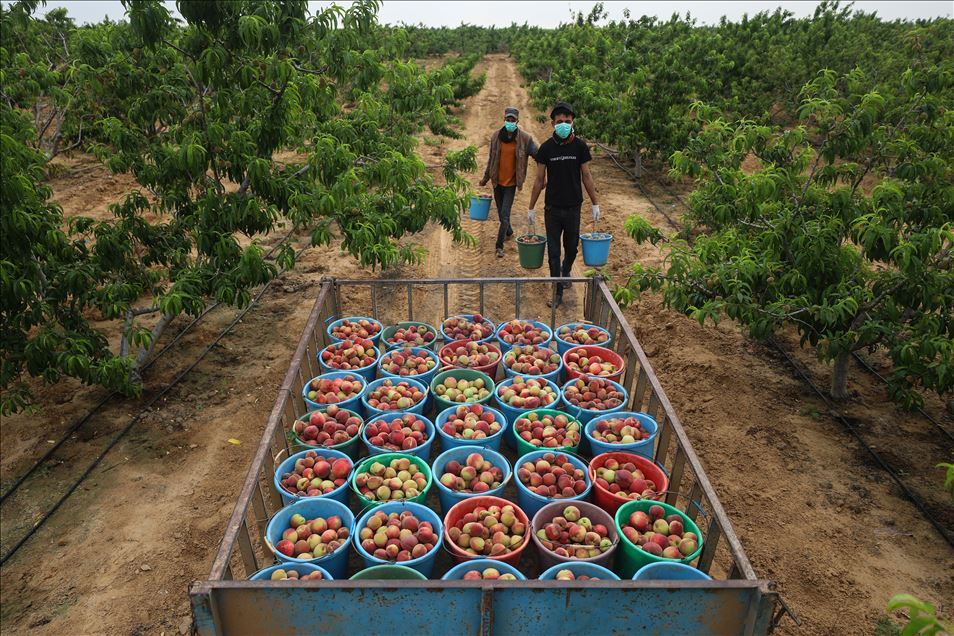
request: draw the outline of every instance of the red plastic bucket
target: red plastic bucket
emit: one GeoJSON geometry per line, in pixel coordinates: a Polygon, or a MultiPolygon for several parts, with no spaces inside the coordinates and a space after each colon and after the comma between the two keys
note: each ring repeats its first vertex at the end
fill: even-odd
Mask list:
{"type": "Polygon", "coordinates": [[[620,382],[624,369],[624,360],[619,354],[607,348],[591,345],[580,345],[568,349],[563,355],[563,359],[565,371],[565,376],[567,381],[588,375],[571,369],[567,361],[568,357],[571,353],[585,351],[587,358],[597,354],[603,359],[616,365],[618,370],[614,373],[609,375],[603,375],[597,376],[620,382]]]}
{"type": "Polygon", "coordinates": [[[444,520],[444,543],[454,559],[458,563],[476,559],[491,559],[501,561],[517,567],[523,552],[531,542],[529,535],[532,531],[529,516],[515,503],[498,497],[488,496],[478,496],[465,499],[454,505],[446,514],[444,520]],[[467,513],[471,512],[478,506],[487,507],[491,505],[499,506],[510,505],[514,507],[517,521],[525,525],[524,541],[518,548],[502,556],[472,555],[464,551],[450,538],[449,529],[455,526],[467,513]]]}
{"type": "MultiPolygon", "coordinates": [[[[612,458],[621,463],[628,462],[635,464],[639,470],[643,472],[645,478],[654,482],[657,492],[662,493],[668,489],[669,482],[668,477],[659,465],[646,458],[636,454],[621,452],[611,452],[598,455],[589,462],[589,475],[593,484],[592,493],[594,502],[601,508],[612,515],[624,504],[633,500],[613,493],[599,485],[596,480],[596,470],[602,467],[606,460],[612,458]]],[[[660,494],[651,499],[659,500],[660,494]]]]}
{"type": "Polygon", "coordinates": [[[448,364],[444,357],[454,348],[460,347],[461,344],[472,342],[468,340],[453,341],[443,346],[439,351],[439,355],[442,366],[442,370],[453,368],[467,369],[481,372],[486,374],[492,379],[496,377],[497,369],[502,359],[502,355],[498,346],[490,342],[479,342],[479,344],[488,346],[490,352],[497,352],[497,360],[489,364],[482,366],[463,367],[453,363],[448,364]]]}

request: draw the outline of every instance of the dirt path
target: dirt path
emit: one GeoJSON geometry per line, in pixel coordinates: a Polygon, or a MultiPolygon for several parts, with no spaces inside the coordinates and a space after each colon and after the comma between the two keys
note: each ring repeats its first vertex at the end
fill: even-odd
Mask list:
{"type": "MultiPolygon", "coordinates": [[[[322,276],[366,276],[346,254],[308,251],[294,273],[286,275],[209,358],[118,446],[60,511],[2,570],[3,603],[0,615],[5,633],[183,634],[190,626],[187,585],[207,573],[240,485],[322,276]]],[[[626,313],[687,430],[758,574],[773,579],[803,621],[801,631],[786,621],[784,633],[870,633],[888,598],[896,592],[916,592],[951,616],[954,579],[944,565],[954,554],[875,469],[866,463],[851,440],[825,415],[824,408],[762,348],[743,339],[731,325],[703,329],[648,297],[626,313]]],[[[521,108],[521,124],[542,142],[550,128],[536,123],[513,61],[493,54],[478,66],[488,74],[485,89],[462,106],[465,139],[418,149],[434,165],[447,150],[477,143],[482,170],[490,135],[499,127],[505,105],[521,108]]],[[[511,241],[502,260],[492,254],[496,222],[463,222],[481,242],[476,250],[453,245],[446,233],[431,227],[418,240],[430,251],[424,265],[385,272],[382,277],[525,276],[511,241]]],[[[5,481],[44,447],[48,432],[38,422],[61,426],[89,408],[99,392],[79,387],[43,390],[41,416],[4,418],[2,463],[5,481]]],[[[618,231],[627,215],[638,212],[663,228],[666,222],[607,158],[593,163],[606,227],[618,235],[607,272],[620,281],[629,262],[659,263],[656,248],[636,246],[618,231]]],[[[123,183],[91,190],[85,179],[67,174],[53,185],[63,206],[103,210],[123,183]]],[[[151,377],[158,384],[198,353],[234,313],[216,315],[151,377]]],[[[443,299],[423,292],[415,306],[416,318],[438,321],[443,313],[443,299]]],[[[481,299],[476,285],[462,288],[448,299],[451,312],[476,309],[481,299]]],[[[546,289],[527,290],[521,314],[542,315],[546,289]]],[[[496,321],[513,315],[513,307],[487,293],[484,312],[496,321]]],[[[513,216],[516,232],[524,231],[529,187],[517,195],[513,216]]],[[[580,317],[579,293],[571,290],[557,320],[580,317]]],[[[117,420],[139,409],[131,401],[109,412],[117,420]]],[[[395,297],[384,311],[403,312],[407,301],[395,297]]],[[[877,416],[889,422],[898,414],[883,408],[877,416]]],[[[82,470],[80,464],[60,467],[65,472],[82,470]]],[[[925,466],[946,459],[925,456],[925,466]]],[[[70,169],[90,170],[79,161],[70,169]]]]}

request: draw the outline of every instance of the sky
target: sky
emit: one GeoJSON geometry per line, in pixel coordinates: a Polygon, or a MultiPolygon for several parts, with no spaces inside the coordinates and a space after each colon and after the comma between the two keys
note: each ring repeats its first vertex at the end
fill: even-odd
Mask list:
{"type": "MultiPolygon", "coordinates": [[[[379,21],[386,24],[407,23],[412,24],[423,23],[428,26],[456,26],[462,23],[484,26],[507,26],[513,22],[545,27],[554,27],[569,20],[577,12],[589,13],[595,2],[547,0],[531,1],[421,1],[385,0],[379,15],[379,21]]],[[[819,3],[815,1],[686,1],[682,2],[620,1],[603,2],[610,19],[622,19],[624,9],[629,9],[633,19],[646,14],[668,19],[673,13],[690,13],[702,24],[716,23],[723,14],[733,20],[765,10],[771,11],[780,6],[799,17],[810,16],[819,3]]],[[[896,0],[892,1],[857,1],[853,8],[870,13],[875,12],[884,20],[954,17],[954,1],[896,0]]],[[[64,6],[78,23],[97,22],[107,17],[117,22],[125,16],[120,0],[50,0],[39,11],[40,15],[53,8],[64,6]]],[[[312,10],[332,3],[311,1],[312,10]]],[[[166,1],[176,15],[174,2],[166,1]]],[[[346,1],[337,4],[349,5],[346,1]]]]}

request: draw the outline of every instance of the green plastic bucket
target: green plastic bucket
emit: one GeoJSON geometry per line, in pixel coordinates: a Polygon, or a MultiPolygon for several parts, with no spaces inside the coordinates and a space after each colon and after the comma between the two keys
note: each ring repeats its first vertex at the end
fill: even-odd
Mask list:
{"type": "Polygon", "coordinates": [[[619,576],[624,579],[631,579],[636,572],[644,566],[653,563],[679,563],[688,564],[699,556],[703,548],[703,537],[699,527],[680,510],[668,504],[652,500],[634,500],[622,505],[617,511],[614,519],[619,538],[619,546],[616,552],[616,560],[614,569],[619,576]],[[681,559],[670,559],[653,555],[634,545],[622,532],[623,524],[633,512],[639,511],[648,512],[653,505],[660,505],[665,511],[665,517],[676,513],[682,520],[685,531],[695,533],[698,538],[698,547],[696,551],[681,559]]]}
{"type": "Polygon", "coordinates": [[[359,473],[366,472],[375,461],[387,465],[393,460],[406,458],[416,465],[427,477],[425,488],[416,496],[412,498],[392,501],[408,501],[425,505],[427,495],[433,484],[433,477],[431,469],[426,460],[416,456],[404,453],[385,453],[367,457],[355,466],[350,479],[351,489],[355,494],[362,509],[371,506],[376,506],[386,502],[376,500],[372,501],[364,496],[356,485],[356,478],[359,473]]]}
{"type": "Polygon", "coordinates": [[[415,570],[406,566],[394,565],[377,565],[362,570],[351,576],[349,580],[427,580],[427,577],[415,570]]]}
{"type": "MultiPolygon", "coordinates": [[[[515,432],[516,417],[509,426],[513,434],[517,445],[517,452],[518,458],[535,451],[560,452],[567,452],[576,453],[580,444],[569,446],[554,447],[554,448],[539,446],[535,446],[525,441],[515,432]]],[[[572,421],[576,421],[579,425],[580,437],[582,441],[584,427],[582,423],[576,418],[570,414],[563,411],[551,409],[533,409],[521,413],[518,417],[522,417],[529,413],[536,413],[542,416],[548,414],[553,416],[564,415],[572,421]]]]}
{"type": "Polygon", "coordinates": [[[471,369],[459,369],[455,368],[439,372],[433,379],[430,384],[430,394],[434,401],[436,412],[440,413],[448,408],[475,403],[486,404],[493,398],[495,389],[495,384],[492,378],[485,373],[471,369]],[[457,379],[473,380],[484,379],[489,395],[483,399],[473,402],[453,402],[446,399],[436,393],[436,387],[444,382],[444,379],[451,376],[457,379]]]}
{"type": "Polygon", "coordinates": [[[546,237],[541,235],[533,234],[529,234],[517,237],[516,242],[519,262],[520,266],[526,269],[539,269],[543,265],[546,246],[546,237]],[[521,241],[528,237],[536,237],[544,240],[538,243],[525,243],[521,241]]]}

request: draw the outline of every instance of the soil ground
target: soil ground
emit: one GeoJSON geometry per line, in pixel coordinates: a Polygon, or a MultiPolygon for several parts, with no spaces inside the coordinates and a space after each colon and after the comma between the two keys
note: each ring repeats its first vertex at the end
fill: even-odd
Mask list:
{"type": "MultiPolygon", "coordinates": [[[[309,250],[230,334],[111,451],[78,490],[2,570],[2,628],[9,633],[187,634],[191,624],[187,590],[190,582],[207,574],[247,467],[323,276],[371,277],[342,252],[309,250]]],[[[663,307],[659,298],[648,295],[625,312],[689,435],[758,575],[775,581],[802,624],[783,619],[781,633],[870,634],[891,595],[908,591],[936,604],[941,615],[954,615],[954,552],[829,414],[826,407],[768,349],[744,338],[732,323],[703,327],[663,307]]],[[[950,525],[951,505],[940,492],[942,476],[933,466],[952,457],[925,420],[895,411],[877,381],[856,371],[853,377],[854,398],[840,408],[863,424],[866,435],[907,469],[906,477],[950,525]]],[[[488,75],[484,89],[459,109],[465,139],[418,147],[428,164],[436,164],[447,149],[478,144],[481,169],[470,181],[479,181],[490,135],[500,126],[504,106],[515,105],[522,111],[521,125],[541,141],[549,134],[549,124],[538,124],[512,58],[491,54],[476,69],[488,75]]],[[[104,395],[103,391],[68,383],[38,390],[41,413],[3,419],[0,470],[4,489],[77,419],[104,395]]],[[[380,274],[385,277],[522,276],[512,240],[502,260],[493,255],[496,222],[464,224],[480,241],[475,249],[454,245],[441,229],[430,228],[415,239],[429,249],[426,263],[380,274]]],[[[593,167],[604,217],[599,227],[617,234],[607,273],[620,283],[629,262],[661,263],[657,248],[636,245],[621,234],[623,219],[636,212],[669,232],[665,219],[609,159],[598,154],[593,167]]],[[[13,529],[33,522],[60,487],[83,469],[142,404],[130,399],[111,407],[81,430],[71,457],[3,510],[3,525],[13,529]]],[[[90,157],[76,156],[53,181],[56,197],[68,214],[101,214],[133,185],[129,178],[111,176],[90,157]]],[[[146,400],[185,367],[236,314],[218,309],[148,373],[146,400]]],[[[449,298],[452,311],[476,307],[480,296],[475,285],[449,298]]],[[[525,230],[529,185],[516,198],[513,221],[518,234],[525,230]]],[[[581,318],[579,291],[570,291],[557,319],[581,318]]],[[[493,320],[513,314],[502,299],[488,293],[485,311],[493,320]]],[[[823,386],[830,371],[804,351],[796,354],[823,386]]],[[[440,298],[422,300],[420,317],[434,321],[444,312],[440,298]]],[[[543,312],[543,289],[528,295],[522,313],[543,312]]],[[[926,408],[951,429],[938,400],[926,408]]],[[[674,202],[662,192],[658,202],[674,211],[674,202]]],[[[180,318],[166,340],[187,323],[180,318]]],[[[790,351],[798,343],[782,339],[790,351]]],[[[579,258],[573,273],[584,272],[579,258]]]]}

